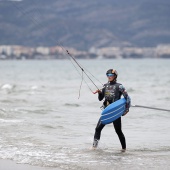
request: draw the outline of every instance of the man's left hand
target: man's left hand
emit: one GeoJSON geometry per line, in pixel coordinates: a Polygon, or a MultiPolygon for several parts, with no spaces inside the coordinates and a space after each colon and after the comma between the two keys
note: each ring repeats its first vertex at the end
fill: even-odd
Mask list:
{"type": "Polygon", "coordinates": [[[130,111],[128,109],[127,109],[122,116],[124,116],[130,111]]]}

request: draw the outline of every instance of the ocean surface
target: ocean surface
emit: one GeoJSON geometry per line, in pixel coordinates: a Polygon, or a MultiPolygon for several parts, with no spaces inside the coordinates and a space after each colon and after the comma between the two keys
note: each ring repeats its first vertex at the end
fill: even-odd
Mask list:
{"type": "MultiPolygon", "coordinates": [[[[129,112],[126,116],[122,117],[122,126],[127,142],[127,150],[124,154],[120,152],[121,146],[112,124],[107,125],[103,130],[98,150],[91,150],[95,128],[101,113],[100,107],[103,103],[98,101],[97,95],[92,94],[88,87],[94,92],[97,88],[84,76],[85,81],[82,85],[79,98],[79,91],[82,78],[80,68],[78,72],[69,60],[33,61],[0,61],[0,159],[8,159],[13,160],[17,163],[35,165],[41,167],[46,167],[57,168],[65,170],[112,170],[117,169],[122,170],[126,169],[137,170],[139,169],[170,170],[170,112],[160,111],[141,108],[131,107],[129,112]]],[[[106,71],[111,68],[116,68],[119,74],[118,82],[123,84],[128,92],[133,105],[141,105],[161,108],[166,109],[170,109],[170,60],[154,59],[141,59],[137,60],[77,60],[88,72],[93,74],[91,77],[99,88],[102,88],[102,84],[107,83],[106,71]],[[95,76],[98,80],[94,79],[95,76]]]]}

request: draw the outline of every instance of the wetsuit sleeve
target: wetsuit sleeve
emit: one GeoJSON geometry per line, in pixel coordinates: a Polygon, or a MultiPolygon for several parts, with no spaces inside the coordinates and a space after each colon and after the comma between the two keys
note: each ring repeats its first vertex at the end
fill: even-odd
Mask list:
{"type": "Polygon", "coordinates": [[[103,100],[105,91],[105,85],[104,87],[101,92],[102,93],[98,93],[98,97],[99,101],[103,100]]]}
{"type": "Polygon", "coordinates": [[[124,85],[120,85],[119,88],[119,90],[122,94],[126,100],[126,109],[129,110],[131,104],[131,100],[126,90],[123,86],[124,85]]]}

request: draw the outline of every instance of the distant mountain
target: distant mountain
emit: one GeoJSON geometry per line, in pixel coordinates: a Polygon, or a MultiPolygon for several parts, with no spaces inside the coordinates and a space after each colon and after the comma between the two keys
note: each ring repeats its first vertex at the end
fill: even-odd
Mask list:
{"type": "Polygon", "coordinates": [[[75,0],[74,1],[68,0],[26,0],[20,1],[0,0],[0,45],[5,44],[10,45],[14,44],[30,46],[37,46],[41,45],[46,46],[54,46],[62,42],[64,46],[68,46],[76,48],[80,50],[86,50],[93,46],[94,47],[119,46],[155,46],[164,43],[170,43],[170,0],[143,0],[139,1],[133,0],[75,0]]]}

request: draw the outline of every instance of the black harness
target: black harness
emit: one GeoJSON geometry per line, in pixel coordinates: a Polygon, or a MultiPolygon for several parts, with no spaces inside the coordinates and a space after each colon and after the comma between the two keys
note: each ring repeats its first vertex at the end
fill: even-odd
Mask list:
{"type": "Polygon", "coordinates": [[[110,104],[120,99],[122,94],[119,90],[119,87],[121,84],[114,82],[107,82],[109,83],[105,84],[105,90],[104,95],[105,99],[104,103],[103,103],[105,107],[110,104]]]}

